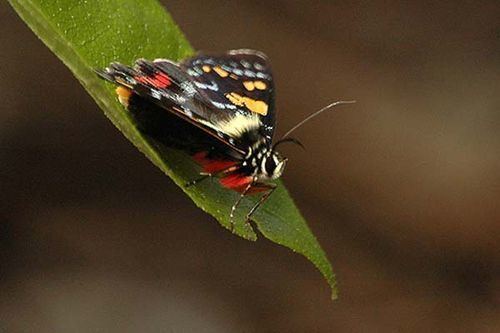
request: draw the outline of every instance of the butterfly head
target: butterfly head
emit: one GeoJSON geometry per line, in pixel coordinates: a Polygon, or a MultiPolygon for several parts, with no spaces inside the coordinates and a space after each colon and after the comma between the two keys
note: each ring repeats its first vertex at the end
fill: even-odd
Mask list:
{"type": "Polygon", "coordinates": [[[261,163],[261,170],[265,178],[273,180],[279,178],[283,173],[287,163],[288,159],[283,157],[276,151],[271,149],[267,154],[263,156],[261,163]]]}
{"type": "Polygon", "coordinates": [[[298,145],[304,148],[301,142],[294,138],[282,138],[275,143],[271,146],[264,144],[257,147],[257,154],[253,156],[259,161],[253,163],[253,165],[259,166],[258,170],[262,176],[259,178],[274,180],[280,177],[283,173],[287,163],[288,159],[281,156],[277,150],[277,146],[283,143],[293,143],[298,145]]]}

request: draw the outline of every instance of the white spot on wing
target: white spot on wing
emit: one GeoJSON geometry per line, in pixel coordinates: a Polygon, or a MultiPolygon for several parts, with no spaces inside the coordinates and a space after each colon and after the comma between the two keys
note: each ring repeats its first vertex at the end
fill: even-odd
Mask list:
{"type": "Polygon", "coordinates": [[[256,76],[255,72],[251,71],[246,69],[244,72],[245,76],[250,77],[254,77],[256,76]]]}
{"type": "Polygon", "coordinates": [[[201,75],[202,74],[197,73],[197,72],[190,68],[189,69],[188,67],[187,72],[190,76],[197,77],[201,75]]]}
{"type": "Polygon", "coordinates": [[[186,102],[186,98],[180,95],[175,95],[174,98],[177,104],[182,104],[186,102]]]}
{"type": "Polygon", "coordinates": [[[213,105],[219,109],[229,109],[233,110],[237,108],[236,106],[232,104],[222,103],[211,100],[212,105],[213,105]]]}
{"type": "Polygon", "coordinates": [[[161,92],[155,89],[151,89],[151,96],[154,98],[159,100],[161,97],[161,92]]]}
{"type": "Polygon", "coordinates": [[[215,91],[218,91],[219,89],[218,85],[214,82],[212,80],[211,84],[206,84],[196,81],[194,81],[194,83],[198,88],[203,89],[207,89],[215,91]]]}
{"type": "Polygon", "coordinates": [[[266,79],[270,79],[269,75],[266,74],[261,72],[257,72],[256,75],[259,78],[266,79]]]}
{"type": "Polygon", "coordinates": [[[242,76],[243,74],[243,70],[236,68],[232,70],[233,74],[237,75],[238,76],[242,76]]]}
{"type": "Polygon", "coordinates": [[[184,93],[190,97],[192,97],[196,92],[196,90],[194,86],[191,82],[187,81],[180,83],[181,88],[184,92],[184,93]]]}
{"type": "Polygon", "coordinates": [[[244,60],[239,61],[241,62],[242,66],[246,68],[250,68],[251,66],[251,65],[248,61],[244,60]]]}
{"type": "Polygon", "coordinates": [[[176,65],[178,65],[178,63],[173,61],[169,59],[161,58],[156,58],[158,59],[154,59],[153,62],[157,63],[158,62],[165,62],[170,63],[176,65]]]}

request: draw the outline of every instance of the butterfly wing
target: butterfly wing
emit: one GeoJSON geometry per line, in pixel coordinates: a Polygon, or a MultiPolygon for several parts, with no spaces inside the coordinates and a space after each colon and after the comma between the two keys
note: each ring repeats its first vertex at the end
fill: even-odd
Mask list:
{"type": "MultiPolygon", "coordinates": [[[[254,50],[244,49],[240,50],[232,50],[221,56],[216,56],[201,54],[182,62],[181,66],[193,80],[204,102],[216,108],[218,112],[213,115],[213,121],[217,122],[219,117],[224,122],[236,118],[241,121],[233,121],[233,123],[240,123],[246,119],[252,122],[257,119],[261,126],[259,130],[268,142],[272,141],[275,125],[274,88],[271,70],[266,56],[262,53],[254,50]]],[[[232,130],[237,132],[237,126],[232,130]]]]}
{"type": "Polygon", "coordinates": [[[246,154],[250,140],[257,140],[263,136],[270,144],[274,128],[274,99],[271,73],[265,56],[256,51],[244,50],[234,50],[220,56],[199,55],[185,61],[179,65],[167,59],[159,59],[152,61],[138,59],[132,68],[115,62],[104,70],[96,72],[105,79],[130,89],[132,92],[166,110],[173,113],[203,130],[240,154],[246,154]]]}

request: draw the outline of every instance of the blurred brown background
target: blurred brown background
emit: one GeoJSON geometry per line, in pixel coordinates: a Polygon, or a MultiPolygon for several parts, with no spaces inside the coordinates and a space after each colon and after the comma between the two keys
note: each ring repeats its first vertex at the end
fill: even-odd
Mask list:
{"type": "Polygon", "coordinates": [[[500,23],[499,1],[429,2],[362,1],[358,2],[300,1],[163,1],[196,49],[218,51],[245,46],[262,50],[271,58],[277,83],[280,134],[311,112],[336,99],[356,99],[358,103],[318,118],[296,133],[308,149],[284,148],[291,160],[284,179],[334,266],[341,291],[340,300],[330,303],[328,288],[319,273],[303,258],[262,238],[254,244],[231,235],[195,206],[170,181],[119,134],[61,62],[33,35],[5,1],[0,4],[0,127],[2,208],[0,214],[0,332],[388,332],[401,331],[500,332],[500,23]]]}

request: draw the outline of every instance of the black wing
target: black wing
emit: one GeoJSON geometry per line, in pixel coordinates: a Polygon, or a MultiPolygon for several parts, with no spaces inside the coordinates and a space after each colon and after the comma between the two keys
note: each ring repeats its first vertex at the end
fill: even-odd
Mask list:
{"type": "Polygon", "coordinates": [[[221,56],[199,55],[185,61],[180,65],[192,78],[198,90],[204,101],[212,105],[218,110],[217,114],[223,119],[227,117],[242,116],[250,118],[257,116],[261,125],[260,130],[268,142],[272,141],[275,125],[274,88],[271,70],[266,56],[262,53],[254,50],[243,49],[241,50],[232,50],[221,56]]]}
{"type": "Polygon", "coordinates": [[[262,136],[271,141],[274,128],[274,110],[272,78],[265,57],[256,51],[239,50],[229,52],[222,56],[214,56],[200,55],[187,60],[180,65],[165,59],[150,61],[142,59],[137,60],[133,68],[115,62],[103,71],[97,71],[100,76],[112,82],[117,83],[130,89],[138,95],[175,114],[203,130],[243,155],[247,150],[249,142],[242,137],[248,138],[247,134],[252,133],[251,137],[255,140],[262,136]]]}

